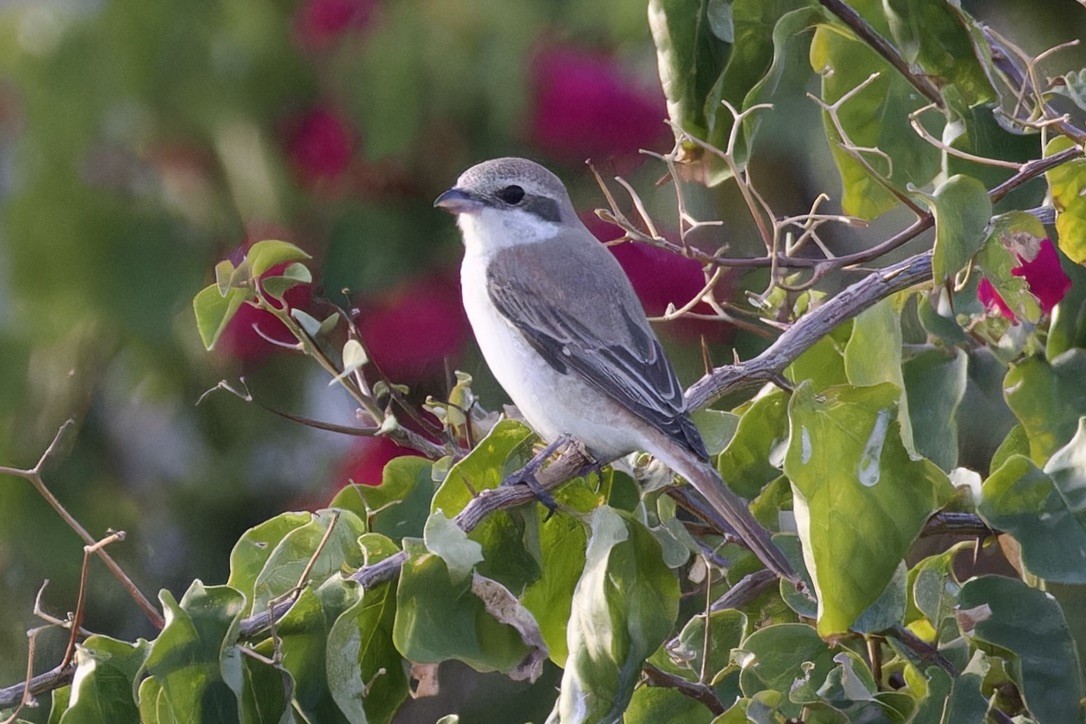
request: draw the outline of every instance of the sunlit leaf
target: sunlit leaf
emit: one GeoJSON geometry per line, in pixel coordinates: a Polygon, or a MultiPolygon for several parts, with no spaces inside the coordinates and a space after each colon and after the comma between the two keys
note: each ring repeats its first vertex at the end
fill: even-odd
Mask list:
{"type": "MultiPolygon", "coordinates": [[[[1080,157],[1049,170],[1046,174],[1053,203],[1057,211],[1056,225],[1059,247],[1067,257],[1080,264],[1086,263],[1086,160],[1080,157]]],[[[1066,136],[1058,135],[1049,142],[1045,149],[1045,156],[1051,156],[1075,146],[1075,142],[1066,136]]]]}
{"type": "Polygon", "coordinates": [[[793,485],[796,517],[808,569],[815,583],[819,602],[818,631],[824,635],[844,632],[853,624],[857,616],[881,595],[927,517],[951,496],[949,479],[929,461],[912,459],[902,444],[897,419],[898,388],[885,382],[875,387],[860,388],[836,387],[817,394],[809,383],[799,386],[790,402],[791,439],[784,468],[793,485]]]}
{"type": "Polygon", "coordinates": [[[673,689],[646,686],[642,686],[635,691],[622,718],[623,724],[657,724],[661,722],[681,722],[685,724],[708,724],[714,721],[713,713],[703,704],[673,689]]]}
{"type": "Polygon", "coordinates": [[[364,523],[350,511],[340,510],[323,510],[309,516],[309,522],[290,531],[276,543],[253,584],[254,596],[253,611],[262,611],[271,600],[293,590],[309,581],[317,586],[334,574],[344,569],[356,569],[362,564],[362,553],[356,541],[365,531],[364,523]]]}
{"type": "MultiPolygon", "coordinates": [[[[431,502],[431,513],[441,510],[451,519],[481,491],[498,486],[505,476],[524,466],[532,457],[532,432],[520,422],[505,419],[494,427],[486,437],[478,442],[471,452],[452,466],[431,502]]],[[[526,546],[526,526],[533,525],[535,501],[519,509],[495,511],[469,534],[470,539],[482,544],[484,559],[477,572],[501,582],[512,590],[520,591],[539,576],[539,563],[526,546]]]]}
{"type": "Polygon", "coordinates": [[[265,240],[254,243],[247,251],[245,257],[251,268],[252,275],[258,278],[276,265],[304,260],[311,258],[309,254],[289,242],[277,240],[265,240]]]}
{"type": "Polygon", "coordinates": [[[94,635],[87,638],[78,646],[75,657],[76,671],[61,722],[109,722],[135,720],[139,716],[136,702],[133,695],[134,684],[150,649],[148,642],[141,639],[132,644],[104,636],[94,635]]]}
{"type": "Polygon", "coordinates": [[[469,539],[466,533],[445,515],[443,511],[438,510],[428,518],[424,530],[424,541],[427,549],[441,557],[445,561],[449,576],[458,583],[470,575],[475,565],[483,560],[482,547],[478,542],[469,539]]]}
{"type": "MultiPolygon", "coordinates": [[[[851,142],[858,147],[877,148],[893,159],[892,168],[887,158],[869,150],[861,152],[868,165],[898,191],[905,193],[909,183],[918,188],[928,183],[939,170],[939,152],[915,133],[909,125],[908,114],[926,103],[905,79],[867,45],[839,26],[824,24],[818,27],[811,45],[810,61],[813,69],[822,76],[822,101],[834,103],[866,81],[874,71],[880,73],[876,79],[846,101],[838,110],[841,123],[851,142]]],[[[841,148],[842,137],[824,112],[824,124],[831,151],[843,183],[842,206],[845,213],[867,219],[875,218],[898,204],[896,197],[860,163],[841,148]]]]}
{"type": "Polygon", "coordinates": [[[564,668],[568,651],[566,633],[574,592],[584,566],[587,535],[585,525],[578,517],[567,515],[546,516],[539,524],[539,550],[540,576],[525,589],[519,600],[535,617],[552,661],[564,668]]]}
{"type": "Polygon", "coordinates": [[[202,342],[206,349],[212,349],[230,321],[244,302],[253,296],[249,289],[229,288],[224,296],[217,285],[212,284],[200,291],[193,299],[193,307],[199,334],[202,342]]]}
{"type": "Polygon", "coordinates": [[[647,530],[604,505],[594,511],[584,570],[575,591],[568,627],[569,652],[556,711],[564,722],[593,722],[614,720],[626,709],[646,658],[668,637],[678,612],[679,588],[675,575],[664,563],[659,545],[647,530]]]}

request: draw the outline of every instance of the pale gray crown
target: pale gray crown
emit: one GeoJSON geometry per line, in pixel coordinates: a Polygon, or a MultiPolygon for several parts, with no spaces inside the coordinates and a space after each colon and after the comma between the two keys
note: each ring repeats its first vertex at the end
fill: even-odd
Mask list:
{"type": "Polygon", "coordinates": [[[564,185],[557,176],[539,164],[523,158],[508,157],[490,160],[471,167],[458,178],[456,188],[470,193],[477,199],[490,206],[501,208],[519,208],[552,222],[572,222],[576,214],[564,185]],[[514,201],[515,195],[509,192],[517,186],[525,192],[522,199],[514,201]]]}

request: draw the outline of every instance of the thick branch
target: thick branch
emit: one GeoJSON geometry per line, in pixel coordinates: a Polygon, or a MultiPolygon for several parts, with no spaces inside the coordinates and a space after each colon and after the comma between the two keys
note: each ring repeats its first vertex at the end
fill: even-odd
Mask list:
{"type": "Polygon", "coordinates": [[[646,664],[643,671],[648,685],[657,687],[672,688],[687,697],[700,702],[704,705],[716,716],[724,713],[725,707],[712,688],[705,684],[690,681],[664,671],[651,664],[646,664]]]}
{"type": "Polygon", "coordinates": [[[929,279],[931,274],[931,252],[926,252],[873,273],[848,287],[828,302],[808,314],[793,325],[760,355],[744,363],[718,367],[694,384],[686,393],[688,409],[701,408],[728,392],[760,385],[780,377],[786,367],[838,325],[853,318],[880,300],[929,279]]]}

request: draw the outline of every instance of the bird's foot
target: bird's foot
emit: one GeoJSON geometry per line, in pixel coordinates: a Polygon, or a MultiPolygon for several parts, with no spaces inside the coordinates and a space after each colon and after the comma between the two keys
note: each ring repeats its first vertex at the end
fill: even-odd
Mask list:
{"type": "Polygon", "coordinates": [[[558,507],[557,501],[553,497],[539,482],[537,474],[547,460],[560,448],[572,440],[568,435],[563,435],[545,447],[537,454],[523,467],[507,476],[503,481],[502,486],[524,484],[529,488],[537,500],[549,510],[548,518],[556,512],[558,507]]]}

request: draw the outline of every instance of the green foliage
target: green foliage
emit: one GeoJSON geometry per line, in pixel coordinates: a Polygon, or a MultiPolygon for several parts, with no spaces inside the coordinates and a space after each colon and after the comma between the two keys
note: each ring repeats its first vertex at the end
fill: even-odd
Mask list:
{"type": "MultiPolygon", "coordinates": [[[[173,16],[197,26],[221,21],[238,33],[186,47],[141,4],[117,0],[103,14],[108,21],[132,12],[138,37],[121,44],[109,22],[80,28],[60,64],[30,63],[18,83],[50,80],[75,93],[77,49],[118,46],[101,58],[131,94],[154,98],[155,114],[175,117],[179,135],[206,138],[241,214],[298,213],[331,239],[312,255],[287,241],[256,241],[237,263],[223,259],[191,302],[200,344],[218,353],[232,322],[249,306],[279,323],[290,340],[358,404],[359,434],[389,438],[429,457],[399,457],[383,465],[380,485],[350,483],[314,512],[256,512],[233,530],[226,584],[190,583],[182,599],[160,592],[166,625],[149,640],[90,635],[76,648],[72,683],[53,690],[50,722],[388,722],[409,718],[412,697],[452,670],[491,717],[519,721],[529,711],[491,712],[489,681],[515,682],[517,698],[563,722],[969,722],[1014,717],[1042,723],[1082,720],[1086,607],[1086,274],[1085,162],[1078,158],[1045,174],[1072,289],[1049,318],[1017,252],[1051,235],[1014,195],[995,213],[992,188],[1009,168],[982,169],[950,149],[996,157],[1049,156],[1075,147],[1067,136],[1006,139],[1010,105],[981,27],[953,1],[857,0],[855,10],[910,68],[907,78],[850,23],[809,0],[651,0],[647,11],[669,118],[677,130],[676,178],[713,186],[731,178],[748,185],[781,143],[779,106],[812,88],[822,114],[821,143],[842,190],[838,211],[867,221],[894,209],[930,215],[932,283],[903,287],[848,315],[833,316],[755,395],[693,415],[722,479],[746,500],[797,572],[797,580],[773,580],[744,546],[684,510],[660,489],[670,481],[638,457],[573,478],[551,492],[556,506],[500,504],[503,481],[533,459],[538,440],[523,422],[487,414],[466,373],[445,398],[428,401],[443,425],[432,429],[404,408],[442,387],[412,391],[376,364],[361,328],[368,309],[288,302],[296,286],[386,281],[390,255],[413,256],[396,241],[433,236],[408,203],[398,210],[336,198],[335,223],[294,211],[286,175],[255,115],[284,101],[256,80],[278,69],[312,93],[332,93],[366,125],[367,161],[390,157],[390,169],[434,172],[435,159],[454,145],[494,150],[490,136],[522,119],[528,69],[501,59],[522,56],[559,15],[578,32],[622,43],[629,20],[619,3],[565,10],[488,1],[470,13],[453,0],[440,0],[427,10],[391,2],[360,48],[322,49],[320,77],[298,79],[300,60],[283,50],[283,13],[198,8],[173,16]],[[933,514],[968,516],[967,541],[920,540],[933,514]],[[983,307],[980,276],[1016,315],[1014,323],[983,307]],[[394,248],[347,258],[360,230],[394,248]],[[997,555],[994,539],[1019,577],[983,573],[997,555]],[[224,117],[215,108],[235,94],[250,106],[224,117]],[[140,61],[173,50],[183,69],[140,61]],[[236,74],[220,87],[206,84],[223,65],[236,74]],[[181,88],[177,96],[158,97],[165,84],[181,88]],[[980,561],[963,576],[967,551],[980,561]]],[[[31,294],[43,303],[71,290],[75,304],[107,295],[90,281],[66,287],[68,258],[80,231],[101,234],[122,216],[120,199],[79,197],[76,212],[63,203],[78,182],[48,165],[28,175],[33,195],[57,208],[56,216],[35,215],[28,200],[5,210],[32,239],[48,238],[49,281],[31,294]]],[[[749,293],[768,328],[798,336],[812,315],[857,291],[843,275],[822,286],[823,274],[858,268],[827,258],[774,274],[766,294],[749,293]]],[[[113,262],[123,266],[145,238],[158,264],[174,264],[172,217],[158,212],[89,261],[92,277],[113,262]]],[[[48,150],[67,169],[98,131],[81,115],[65,147],[48,150]]],[[[156,334],[169,325],[110,301],[102,315],[156,334]]],[[[68,121],[52,103],[29,96],[27,111],[40,124],[68,121]]],[[[1058,91],[1082,105],[1082,78],[1071,72],[1058,91]]],[[[423,173],[391,176],[419,196],[423,173]]],[[[236,410],[208,426],[237,435],[236,410]]],[[[11,255],[17,278],[31,257],[21,245],[11,255]]],[[[897,272],[876,271],[864,281],[890,284],[897,272]]],[[[204,235],[224,210],[203,210],[204,235]]],[[[717,202],[709,193],[690,200],[690,209],[717,202]]],[[[469,720],[468,705],[440,721],[469,720]]],[[[797,242],[788,226],[773,244],[797,242]]]]}

